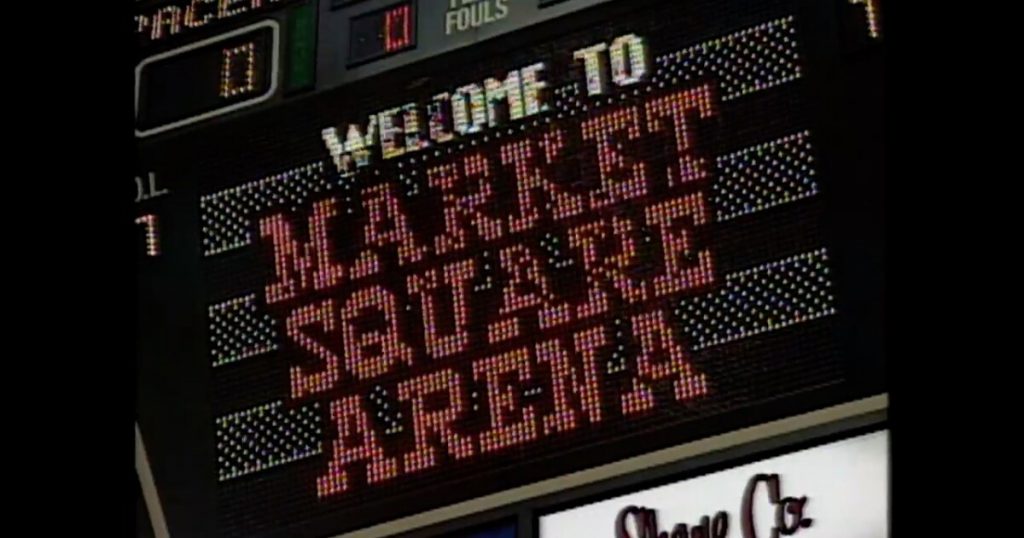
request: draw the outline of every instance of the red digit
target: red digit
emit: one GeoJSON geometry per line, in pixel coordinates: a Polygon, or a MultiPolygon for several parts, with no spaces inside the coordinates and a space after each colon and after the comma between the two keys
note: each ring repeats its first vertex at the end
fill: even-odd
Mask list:
{"type": "Polygon", "coordinates": [[[392,52],[401,50],[411,45],[411,29],[412,31],[411,9],[409,5],[405,5],[388,11],[385,18],[385,52],[392,52]]]}

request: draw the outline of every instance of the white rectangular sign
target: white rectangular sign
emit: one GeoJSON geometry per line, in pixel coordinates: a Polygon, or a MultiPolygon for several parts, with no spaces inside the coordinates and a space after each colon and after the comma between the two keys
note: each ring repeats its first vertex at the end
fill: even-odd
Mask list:
{"type": "Polygon", "coordinates": [[[888,431],[882,431],[805,450],[544,516],[540,518],[539,538],[607,537],[612,538],[776,538],[793,535],[802,538],[887,538],[889,534],[889,478],[888,431]]]}

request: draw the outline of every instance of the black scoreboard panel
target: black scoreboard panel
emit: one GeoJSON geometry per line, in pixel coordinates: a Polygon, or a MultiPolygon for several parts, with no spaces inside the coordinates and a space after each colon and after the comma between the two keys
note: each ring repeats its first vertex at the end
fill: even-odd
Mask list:
{"type": "MultiPolygon", "coordinates": [[[[695,439],[885,391],[881,342],[881,198],[879,73],[872,69],[880,37],[870,35],[860,5],[802,0],[615,1],[516,33],[307,97],[145,138],[139,143],[139,425],[172,536],[291,537],[330,536],[695,439]]],[[[413,37],[396,30],[391,44],[413,37]]]]}
{"type": "Polygon", "coordinates": [[[276,105],[298,93],[314,89],[316,64],[317,0],[247,0],[182,2],[178,0],[167,5],[143,7],[137,17],[136,35],[139,40],[135,78],[135,137],[146,138],[197,125],[236,117],[241,113],[276,105]],[[214,9],[211,4],[224,5],[222,9],[214,9]]]}

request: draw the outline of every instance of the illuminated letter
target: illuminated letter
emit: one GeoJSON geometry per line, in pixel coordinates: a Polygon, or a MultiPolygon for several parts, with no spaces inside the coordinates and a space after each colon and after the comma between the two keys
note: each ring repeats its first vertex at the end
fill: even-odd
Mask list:
{"type": "Polygon", "coordinates": [[[200,9],[200,5],[205,4],[215,4],[217,0],[192,0],[185,13],[184,20],[184,24],[190,28],[197,28],[207,24],[209,20],[214,18],[213,13],[208,13],[202,16],[197,20],[197,14],[200,9]]]}
{"type": "Polygon", "coordinates": [[[711,89],[706,85],[650,101],[646,105],[649,131],[653,132],[667,130],[666,119],[673,123],[678,166],[669,165],[667,174],[669,187],[707,177],[707,164],[705,159],[693,155],[693,145],[686,117],[687,112],[693,109],[697,110],[701,119],[708,118],[715,113],[711,96],[711,89]]]}
{"type": "Polygon", "coordinates": [[[705,375],[694,373],[687,355],[680,344],[676,342],[662,310],[635,315],[632,319],[634,333],[638,335],[641,345],[641,351],[637,359],[637,373],[633,381],[633,392],[622,395],[622,409],[624,415],[632,415],[650,410],[655,404],[654,395],[649,383],[665,379],[674,379],[674,392],[677,401],[684,401],[707,393],[705,375]],[[662,362],[655,364],[655,359],[667,359],[662,362]]]}
{"type": "Polygon", "coordinates": [[[548,280],[543,271],[539,261],[525,246],[517,245],[502,249],[500,255],[502,267],[508,276],[503,292],[503,304],[499,313],[505,318],[489,326],[489,342],[494,343],[516,337],[519,333],[519,312],[543,306],[538,315],[540,328],[545,329],[569,322],[571,318],[571,306],[566,304],[560,305],[552,305],[555,298],[548,280]]]}
{"type": "Polygon", "coordinates": [[[629,107],[604,113],[582,124],[583,140],[597,142],[597,155],[602,188],[590,194],[591,208],[601,208],[643,196],[647,194],[646,163],[642,160],[628,158],[618,151],[624,146],[617,134],[624,133],[628,140],[635,141],[641,137],[641,127],[638,107],[629,107]]]}
{"type": "Polygon", "coordinates": [[[344,176],[348,176],[355,172],[355,164],[350,155],[344,153],[344,146],[340,140],[336,128],[330,127],[322,130],[321,135],[338,172],[344,176]]]}
{"type": "Polygon", "coordinates": [[[290,223],[280,214],[264,218],[260,221],[261,237],[272,239],[277,282],[270,284],[266,287],[266,302],[271,304],[295,298],[298,294],[312,289],[321,290],[330,288],[338,284],[344,276],[344,267],[333,263],[333,247],[328,238],[328,222],[336,216],[336,201],[332,198],[315,203],[308,225],[310,242],[302,245],[293,239],[293,229],[290,223]]]}
{"type": "Polygon", "coordinates": [[[458,89],[452,98],[452,102],[455,130],[459,135],[465,135],[481,131],[487,123],[487,110],[484,92],[478,84],[471,84],[458,89]]]}
{"type": "Polygon", "coordinates": [[[355,462],[367,461],[367,483],[372,484],[395,477],[398,473],[397,460],[386,456],[378,441],[361,404],[361,396],[351,396],[331,403],[331,418],[336,429],[336,436],[331,444],[333,453],[326,474],[317,478],[317,491],[318,499],[345,492],[349,487],[348,474],[345,469],[355,462]],[[353,446],[347,446],[346,441],[356,437],[360,440],[353,446]]]}
{"type": "Polygon", "coordinates": [[[452,109],[452,105],[449,93],[441,93],[434,97],[432,103],[428,105],[429,125],[429,138],[439,144],[452,140],[454,138],[451,113],[452,109]]]}
{"type": "Polygon", "coordinates": [[[582,59],[584,63],[585,74],[588,93],[590,96],[602,94],[606,92],[608,88],[606,70],[607,72],[607,62],[603,53],[607,50],[607,44],[601,43],[590,47],[578,50],[574,54],[574,59],[582,59]]]}
{"type": "Polygon", "coordinates": [[[573,194],[548,178],[557,177],[558,171],[552,167],[564,146],[563,133],[559,128],[542,135],[539,149],[533,139],[525,139],[502,146],[500,155],[503,164],[512,166],[515,175],[519,216],[509,215],[509,230],[513,233],[525,231],[534,227],[542,216],[541,209],[545,204],[539,193],[545,192],[553,204],[548,205],[556,221],[577,215],[583,212],[586,207],[586,198],[581,194],[573,194]],[[536,161],[541,160],[547,165],[543,168],[536,161]]]}
{"type": "Polygon", "coordinates": [[[329,335],[335,330],[334,305],[333,300],[326,300],[319,304],[302,306],[291,313],[286,323],[288,336],[304,350],[323,361],[324,367],[322,371],[311,374],[305,373],[302,367],[295,365],[290,368],[291,390],[291,399],[297,399],[331,390],[339,379],[338,356],[332,351],[301,330],[310,326],[319,326],[323,335],[329,335]]]}
{"type": "Polygon", "coordinates": [[[342,312],[346,368],[357,378],[363,380],[375,378],[390,372],[397,362],[412,364],[412,350],[400,340],[396,300],[393,294],[383,287],[376,285],[356,291],[348,300],[342,312]],[[368,323],[363,323],[369,318],[376,320],[383,316],[383,328],[372,330],[361,330],[368,323]],[[370,354],[372,350],[377,350],[378,354],[370,354]]]}
{"type": "Polygon", "coordinates": [[[604,257],[599,255],[597,246],[599,241],[603,241],[606,236],[605,221],[599,221],[571,229],[569,234],[570,246],[579,251],[584,263],[588,291],[586,303],[578,306],[576,313],[579,319],[584,319],[607,312],[609,308],[608,296],[605,290],[605,277],[601,261],[604,257]]]}
{"type": "Polygon", "coordinates": [[[539,262],[524,245],[516,245],[502,249],[500,255],[502,265],[509,277],[503,292],[503,305],[501,309],[501,314],[507,314],[540,305],[547,298],[552,297],[549,283],[544,275],[539,262]]]}
{"type": "Polygon", "coordinates": [[[369,117],[365,135],[359,130],[358,125],[349,125],[346,137],[345,146],[345,151],[350,154],[355,161],[356,167],[364,167],[370,164],[372,157],[372,152],[379,142],[378,118],[375,114],[369,117]]]}
{"type": "Polygon", "coordinates": [[[163,29],[166,25],[168,35],[173,35],[180,32],[182,17],[181,9],[176,6],[166,6],[155,12],[152,22],[151,40],[161,39],[164,35],[163,29]]]}
{"type": "Polygon", "coordinates": [[[687,221],[691,221],[693,226],[703,226],[708,220],[703,194],[699,192],[680,198],[674,199],[646,209],[647,223],[651,226],[657,226],[661,231],[665,264],[665,274],[656,277],[654,281],[655,293],[659,296],[710,286],[714,281],[714,274],[711,253],[706,248],[696,252],[696,260],[694,260],[694,249],[691,233],[686,226],[687,221]]]}
{"type": "Polygon", "coordinates": [[[462,169],[455,163],[435,167],[428,170],[428,182],[431,187],[440,189],[443,194],[445,222],[445,233],[435,238],[435,245],[438,255],[464,248],[466,239],[465,220],[473,224],[480,238],[489,241],[497,240],[504,236],[504,223],[501,219],[488,216],[485,211],[493,201],[493,190],[489,160],[482,154],[474,154],[462,158],[462,169]],[[477,185],[477,191],[460,196],[457,192],[465,190],[458,188],[460,183],[471,183],[477,185]],[[464,172],[465,181],[461,181],[460,172],[464,172]],[[477,177],[481,178],[473,183],[469,180],[477,177]]]}
{"type": "Polygon", "coordinates": [[[488,120],[490,126],[495,127],[506,121],[515,121],[525,116],[522,87],[519,72],[512,70],[504,81],[491,78],[486,79],[485,84],[488,120]],[[499,101],[505,101],[507,108],[499,108],[499,101]]]}
{"type": "Polygon", "coordinates": [[[383,159],[389,159],[403,155],[405,153],[404,138],[404,129],[395,123],[395,118],[402,112],[402,108],[394,108],[377,114],[379,124],[382,153],[383,159]]]}
{"type": "Polygon", "coordinates": [[[464,160],[465,177],[468,183],[475,183],[479,186],[476,193],[461,198],[460,203],[466,208],[479,235],[482,239],[489,241],[500,239],[504,234],[503,220],[486,216],[483,211],[494,201],[491,169],[489,160],[483,153],[466,156],[464,160]],[[480,179],[474,182],[475,177],[480,179]]]}
{"type": "Polygon", "coordinates": [[[633,222],[627,219],[613,216],[612,225],[612,234],[608,233],[607,223],[601,221],[571,229],[569,238],[571,247],[578,250],[583,258],[589,290],[587,303],[577,307],[577,315],[582,319],[606,312],[609,307],[608,293],[604,290],[610,285],[617,289],[624,302],[631,304],[647,301],[649,295],[647,282],[630,277],[630,270],[638,261],[638,250],[633,222]],[[598,249],[598,245],[605,245],[609,239],[615,239],[619,252],[613,255],[598,249]]]}
{"type": "Polygon", "coordinates": [[[406,217],[394,192],[396,186],[389,182],[367,188],[362,191],[363,203],[367,216],[364,232],[365,250],[356,261],[351,274],[355,280],[376,273],[380,270],[380,263],[375,249],[382,249],[391,245],[397,245],[397,256],[399,265],[420,261],[426,252],[426,247],[417,246],[414,236],[408,225],[406,217]]]}
{"type": "Polygon", "coordinates": [[[414,103],[403,106],[403,119],[405,135],[405,147],[408,152],[413,152],[423,150],[431,145],[425,134],[425,126],[422,120],[422,115],[419,107],[414,103]]]}
{"type": "Polygon", "coordinates": [[[647,45],[641,37],[631,34],[617,37],[613,42],[610,48],[612,79],[619,86],[632,85],[641,82],[646,76],[650,69],[647,45]],[[624,49],[628,48],[628,52],[624,49]]]}
{"type": "Polygon", "coordinates": [[[523,348],[514,351],[485,359],[473,364],[474,379],[486,381],[491,421],[491,428],[480,435],[480,445],[482,453],[497,451],[512,446],[524,444],[537,438],[536,415],[533,406],[521,406],[521,383],[532,377],[530,369],[529,349],[523,348]],[[515,372],[518,382],[514,384],[507,380],[507,375],[515,372]]]}
{"type": "Polygon", "coordinates": [[[412,401],[416,447],[414,451],[405,455],[404,461],[407,472],[417,472],[437,465],[435,440],[438,436],[441,442],[456,459],[463,459],[473,456],[475,452],[472,437],[459,434],[454,431],[453,424],[464,411],[464,398],[460,375],[454,370],[447,369],[425,375],[398,384],[399,398],[403,401],[412,401]],[[447,402],[442,409],[427,410],[427,400],[433,400],[440,393],[447,394],[447,402]]]}
{"type": "Polygon", "coordinates": [[[523,93],[525,104],[525,116],[531,116],[549,110],[547,86],[548,88],[548,83],[539,79],[539,74],[547,68],[544,63],[538,63],[521,69],[521,74],[523,89],[523,93]]]}
{"type": "Polygon", "coordinates": [[[602,415],[597,363],[597,350],[606,345],[605,328],[600,326],[575,334],[575,345],[583,359],[582,368],[575,367],[572,356],[564,349],[560,340],[553,340],[537,345],[537,361],[550,363],[554,406],[553,412],[542,419],[545,435],[555,432],[565,432],[575,429],[578,425],[578,414],[573,403],[575,397],[583,414],[592,425],[602,421],[602,415]]]}
{"type": "Polygon", "coordinates": [[[275,262],[276,282],[267,285],[265,291],[267,305],[295,298],[300,293],[310,288],[309,272],[313,265],[307,248],[293,239],[293,229],[290,223],[286,221],[283,215],[278,214],[262,219],[260,223],[261,237],[272,241],[275,262]]]}
{"type": "MultiPolygon", "coordinates": [[[[144,33],[146,28],[152,24],[150,18],[144,15],[136,15],[135,20],[137,24],[136,33],[140,34],[144,33]]],[[[152,36],[149,37],[152,39],[152,36]]]]}
{"type": "Polygon", "coordinates": [[[436,269],[429,270],[424,276],[415,275],[408,277],[407,282],[410,293],[420,296],[423,312],[424,338],[428,353],[435,358],[450,356],[464,351],[469,342],[468,321],[468,305],[470,284],[476,273],[476,264],[472,259],[448,265],[444,269],[444,280],[451,292],[454,327],[452,335],[441,336],[440,332],[438,297],[434,291],[442,286],[436,269]]]}
{"type": "Polygon", "coordinates": [[[378,115],[369,116],[365,135],[361,132],[359,126],[350,124],[347,129],[345,141],[343,145],[338,139],[337,129],[333,128],[327,128],[322,131],[322,136],[332,157],[338,172],[344,177],[354,175],[357,170],[370,164],[373,149],[379,141],[378,130],[378,115]]]}
{"type": "Polygon", "coordinates": [[[618,247],[618,253],[605,258],[605,273],[607,277],[614,285],[624,300],[630,304],[647,301],[649,284],[643,280],[635,279],[630,276],[630,270],[639,264],[639,249],[634,222],[630,219],[614,216],[612,222],[612,231],[618,247]]]}
{"type": "Polygon", "coordinates": [[[502,146],[500,153],[502,164],[507,165],[511,164],[515,173],[519,212],[519,217],[513,215],[509,217],[509,232],[516,233],[527,230],[535,226],[541,216],[540,207],[542,203],[535,201],[535,192],[546,182],[541,176],[541,172],[534,162],[532,140],[528,139],[502,146]]]}
{"type": "Polygon", "coordinates": [[[224,18],[229,17],[248,11],[249,7],[240,7],[233,9],[230,8],[236,4],[240,4],[246,0],[219,0],[218,18],[224,18]]]}

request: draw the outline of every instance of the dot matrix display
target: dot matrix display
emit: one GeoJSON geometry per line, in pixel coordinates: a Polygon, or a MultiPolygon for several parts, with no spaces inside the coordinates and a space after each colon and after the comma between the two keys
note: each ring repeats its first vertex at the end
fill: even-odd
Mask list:
{"type": "Polygon", "coordinates": [[[209,486],[215,533],[224,536],[320,536],[332,534],[628,457],[717,432],[715,423],[775,401],[846,382],[841,333],[845,288],[828,222],[831,180],[821,155],[828,138],[819,131],[804,26],[793,1],[738,1],[731,8],[718,2],[663,3],[464,65],[453,64],[409,90],[390,81],[326,93],[264,121],[211,127],[209,132],[281,147],[274,158],[201,149],[186,172],[194,175],[193,228],[200,293],[195,296],[209,404],[209,486]]]}

